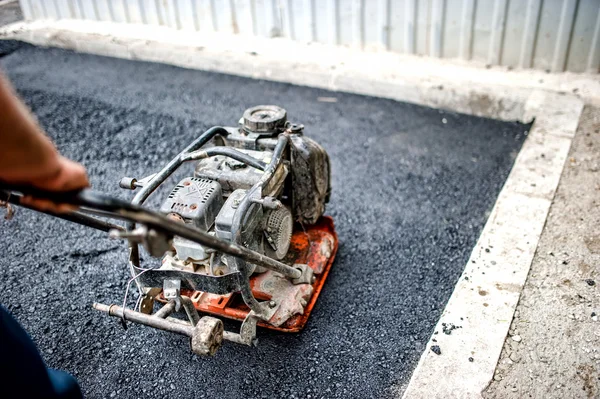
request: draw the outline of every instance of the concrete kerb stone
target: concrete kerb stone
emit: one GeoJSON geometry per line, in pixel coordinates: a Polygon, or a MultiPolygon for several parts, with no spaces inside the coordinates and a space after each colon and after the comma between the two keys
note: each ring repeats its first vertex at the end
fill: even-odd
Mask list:
{"type": "Polygon", "coordinates": [[[397,392],[405,398],[479,398],[494,376],[495,369],[542,232],[583,107],[583,102],[571,96],[533,92],[524,109],[535,121],[466,266],[407,387],[398,387],[397,392]],[[449,325],[461,327],[445,335],[449,325]],[[435,345],[442,354],[435,354],[430,348],[435,345]]]}

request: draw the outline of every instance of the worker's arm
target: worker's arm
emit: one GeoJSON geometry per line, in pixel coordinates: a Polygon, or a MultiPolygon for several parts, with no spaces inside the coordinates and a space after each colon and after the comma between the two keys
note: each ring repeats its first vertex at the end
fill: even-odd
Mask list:
{"type": "MultiPolygon", "coordinates": [[[[0,73],[0,181],[28,185],[52,191],[68,191],[83,188],[89,185],[85,169],[82,165],[61,156],[24,104],[17,97],[8,81],[0,73]]],[[[28,198],[27,203],[43,210],[65,211],[70,208],[64,205],[57,205],[47,201],[28,198]]]]}

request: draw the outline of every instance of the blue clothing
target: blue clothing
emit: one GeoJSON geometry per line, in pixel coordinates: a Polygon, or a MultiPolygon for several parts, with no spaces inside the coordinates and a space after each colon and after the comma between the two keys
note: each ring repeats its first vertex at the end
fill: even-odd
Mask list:
{"type": "Polygon", "coordinates": [[[0,383],[5,387],[11,387],[11,392],[18,392],[19,397],[28,398],[71,399],[79,399],[83,398],[78,384],[74,377],[63,371],[47,368],[32,340],[20,325],[4,307],[0,304],[0,383]]]}

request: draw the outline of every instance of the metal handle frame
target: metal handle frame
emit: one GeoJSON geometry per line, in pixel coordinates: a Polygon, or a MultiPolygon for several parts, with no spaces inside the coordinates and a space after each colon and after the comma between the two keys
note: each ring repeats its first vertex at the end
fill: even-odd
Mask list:
{"type": "MultiPolygon", "coordinates": [[[[250,198],[254,196],[262,199],[262,191],[269,182],[282,161],[284,153],[289,144],[289,133],[283,133],[279,135],[270,163],[264,167],[264,172],[260,180],[249,190],[239,206],[234,218],[232,229],[232,242],[222,240],[190,226],[175,222],[160,214],[140,207],[156,189],[185,162],[189,160],[189,154],[197,151],[218,135],[228,135],[227,130],[222,127],[216,126],[207,130],[143,185],[131,202],[124,201],[91,191],[87,189],[77,192],[62,193],[48,192],[34,188],[0,183],[0,200],[21,205],[22,194],[49,199],[59,203],[65,203],[81,206],[83,210],[89,210],[98,215],[128,221],[127,230],[134,230],[137,222],[173,236],[179,236],[214,249],[231,256],[238,272],[238,285],[244,301],[257,317],[267,320],[274,312],[267,306],[258,302],[252,294],[249,281],[248,262],[262,266],[280,273],[293,280],[297,280],[303,277],[303,271],[249,249],[242,245],[241,238],[242,221],[247,212],[254,203],[250,198]]],[[[79,212],[60,214],[45,211],[44,213],[105,231],[113,229],[124,230],[122,226],[113,224],[79,212]]],[[[130,252],[129,267],[133,278],[137,276],[136,268],[140,268],[139,244],[129,241],[130,252]]],[[[136,279],[136,283],[141,294],[145,295],[144,288],[136,279]]]]}

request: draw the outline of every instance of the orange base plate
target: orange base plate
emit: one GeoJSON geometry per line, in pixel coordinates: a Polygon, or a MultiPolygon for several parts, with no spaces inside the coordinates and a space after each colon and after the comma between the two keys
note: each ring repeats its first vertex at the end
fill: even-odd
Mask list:
{"type": "MultiPolygon", "coordinates": [[[[262,321],[257,322],[259,326],[283,332],[297,332],[303,329],[326,280],[335,257],[338,245],[338,241],[332,218],[324,216],[314,225],[307,227],[303,231],[300,226],[292,235],[290,249],[283,262],[290,265],[295,264],[306,264],[313,269],[315,280],[312,284],[312,294],[309,298],[311,288],[301,285],[295,286],[288,284],[288,298],[278,298],[283,307],[283,302],[291,303],[297,303],[297,299],[301,297],[308,299],[303,313],[290,316],[292,317],[283,316],[286,320],[278,326],[262,321]]],[[[232,293],[225,295],[219,295],[198,291],[182,290],[182,295],[189,296],[197,310],[204,313],[241,321],[245,319],[250,310],[243,301],[239,293],[232,293]]],[[[271,271],[253,275],[250,279],[253,295],[259,300],[271,300],[274,292],[261,287],[273,287],[277,282],[282,280],[281,275],[271,271]]],[[[162,292],[157,298],[160,302],[165,302],[162,292]]],[[[282,308],[280,314],[286,314],[282,308]]],[[[273,318],[277,318],[277,313],[273,318]]]]}

